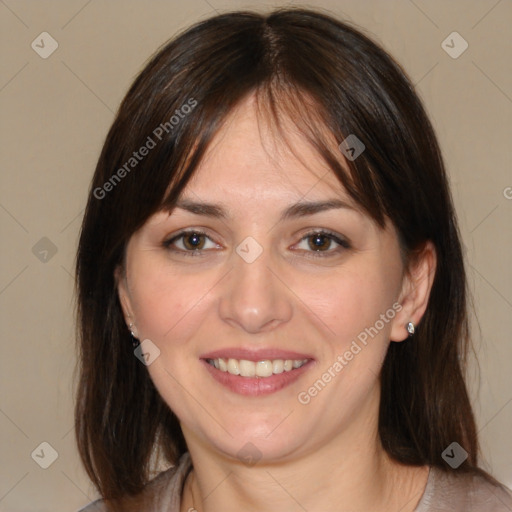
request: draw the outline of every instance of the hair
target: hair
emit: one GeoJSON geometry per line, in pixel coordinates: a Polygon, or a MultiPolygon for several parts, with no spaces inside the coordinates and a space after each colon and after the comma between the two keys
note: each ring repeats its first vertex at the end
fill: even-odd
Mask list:
{"type": "Polygon", "coordinates": [[[75,429],[80,456],[91,479],[106,500],[139,494],[150,478],[156,452],[170,465],[175,464],[187,448],[178,420],[156,390],[145,367],[134,356],[130,334],[127,330],[116,288],[115,269],[123,266],[126,243],[151,215],[161,210],[171,210],[203,157],[206,148],[233,109],[253,93],[257,99],[258,113],[281,134],[283,117],[292,121],[358,204],[383,229],[388,218],[397,230],[406,265],[430,240],[436,249],[437,265],[427,308],[411,342],[391,343],[382,367],[379,433],[383,447],[392,459],[408,465],[431,465],[450,472],[441,453],[455,440],[469,453],[458,472],[478,472],[478,445],[474,418],[464,378],[469,338],[466,276],[457,222],[443,162],[434,131],[411,81],[398,63],[361,31],[320,11],[299,8],[276,10],[268,14],[240,11],[217,15],[194,25],[160,48],[137,77],[120,106],[100,154],[90,189],[82,226],[76,263],[78,335],[80,350],[80,373],[75,410],[75,429]],[[367,148],[356,160],[344,162],[340,149],[326,138],[326,130],[339,143],[353,133],[367,148]],[[143,158],[135,155],[144,145],[148,150],[143,158]]]}

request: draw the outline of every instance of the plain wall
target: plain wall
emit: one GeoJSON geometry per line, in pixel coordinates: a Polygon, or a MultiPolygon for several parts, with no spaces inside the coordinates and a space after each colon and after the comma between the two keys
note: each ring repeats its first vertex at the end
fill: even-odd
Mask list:
{"type": "MultiPolygon", "coordinates": [[[[264,9],[285,3],[243,2],[235,0],[141,1],[100,0],[6,1],[0,3],[0,25],[2,61],[0,83],[2,167],[0,197],[0,226],[2,237],[0,292],[2,347],[0,386],[0,511],[73,512],[96,496],[81,467],[76,451],[73,430],[73,377],[76,360],[73,309],[73,271],[75,251],[89,183],[107,130],[125,92],[150,55],[176,32],[217,12],[242,8],[264,9]],[[51,48],[49,39],[36,38],[46,31],[58,42],[58,49],[45,60],[30,46],[35,39],[41,53],[51,48]],[[50,443],[59,456],[47,470],[35,462],[52,455],[45,445],[30,456],[42,442],[50,443]]],[[[512,296],[512,188],[511,154],[512,78],[510,69],[512,2],[503,1],[313,0],[302,6],[323,7],[337,16],[360,25],[398,59],[414,81],[435,126],[448,168],[461,228],[480,331],[474,331],[481,374],[480,387],[474,379],[471,386],[484,454],[484,467],[506,484],[512,487],[512,381],[511,364],[512,296]],[[455,60],[440,45],[455,30],[469,43],[467,50],[455,60]]]]}

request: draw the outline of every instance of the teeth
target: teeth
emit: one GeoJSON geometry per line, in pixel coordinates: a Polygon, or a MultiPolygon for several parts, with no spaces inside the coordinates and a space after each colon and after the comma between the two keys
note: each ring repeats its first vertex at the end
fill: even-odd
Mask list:
{"type": "Polygon", "coordinates": [[[284,370],[284,361],[282,360],[276,360],[274,361],[273,362],[273,373],[275,374],[279,374],[283,372],[284,370]]]}
{"type": "Polygon", "coordinates": [[[243,377],[259,377],[263,378],[300,368],[308,361],[307,359],[301,360],[284,360],[280,359],[272,360],[264,360],[256,362],[243,359],[239,360],[231,358],[229,359],[218,358],[208,360],[208,363],[221,371],[229,373],[233,375],[239,375],[243,377]]]}
{"type": "Polygon", "coordinates": [[[268,360],[263,360],[265,361],[260,361],[256,363],[256,375],[260,377],[268,377],[272,375],[273,373],[273,365],[272,361],[268,360]]]}
{"type": "Polygon", "coordinates": [[[244,377],[254,377],[256,374],[256,364],[252,361],[244,360],[240,360],[239,363],[240,375],[244,377]]]}
{"type": "Polygon", "coordinates": [[[229,358],[227,365],[227,371],[232,374],[235,375],[239,375],[240,373],[239,364],[237,360],[229,358]]]}

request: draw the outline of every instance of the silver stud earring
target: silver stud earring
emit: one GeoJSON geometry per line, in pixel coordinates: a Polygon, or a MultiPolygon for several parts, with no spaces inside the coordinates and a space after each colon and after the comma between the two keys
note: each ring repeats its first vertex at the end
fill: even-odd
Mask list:
{"type": "Polygon", "coordinates": [[[414,335],[415,331],[415,327],[413,323],[412,322],[408,322],[406,325],[406,330],[408,331],[409,335],[409,337],[412,337],[414,335]]]}

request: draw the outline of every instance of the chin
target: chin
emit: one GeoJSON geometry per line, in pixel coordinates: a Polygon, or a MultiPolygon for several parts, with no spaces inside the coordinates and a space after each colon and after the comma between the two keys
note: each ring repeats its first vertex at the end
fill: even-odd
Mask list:
{"type": "Polygon", "coordinates": [[[278,413],[264,415],[260,412],[251,414],[242,414],[240,419],[229,421],[225,418],[219,418],[226,430],[219,427],[212,431],[211,422],[204,426],[198,426],[199,434],[208,445],[227,458],[236,459],[249,466],[253,465],[257,462],[279,462],[299,453],[301,449],[307,447],[308,441],[312,439],[312,432],[307,433],[304,424],[299,428],[291,423],[285,425],[292,418],[293,414],[283,421],[286,416],[278,413]]]}

